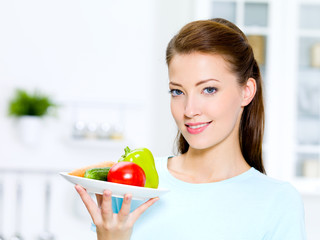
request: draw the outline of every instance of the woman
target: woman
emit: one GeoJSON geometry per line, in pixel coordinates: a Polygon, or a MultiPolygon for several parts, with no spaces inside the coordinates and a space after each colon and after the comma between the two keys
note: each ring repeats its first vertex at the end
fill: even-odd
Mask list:
{"type": "Polygon", "coordinates": [[[96,225],[98,240],[147,239],[175,239],[264,240],[268,239],[279,240],[305,240],[304,211],[300,195],[290,184],[266,177],[262,159],[262,144],[264,124],[264,111],[261,76],[251,48],[244,34],[233,24],[223,19],[212,20],[191,22],[182,28],[178,34],[168,43],[166,59],[169,71],[169,85],[171,96],[171,111],[179,130],[178,135],[178,156],[156,159],[156,165],[160,180],[160,186],[172,190],[162,197],[160,201],[156,198],[143,203],[138,201],[131,201],[131,195],[127,194],[124,199],[111,199],[111,191],[105,191],[103,197],[97,197],[99,209],[83,188],[75,186],[96,225]]]}

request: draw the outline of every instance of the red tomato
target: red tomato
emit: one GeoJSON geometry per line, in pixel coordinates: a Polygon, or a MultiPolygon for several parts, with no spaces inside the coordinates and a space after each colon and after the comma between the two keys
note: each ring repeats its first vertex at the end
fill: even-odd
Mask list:
{"type": "Polygon", "coordinates": [[[117,183],[130,185],[143,187],[145,186],[146,178],[145,174],[143,170],[140,166],[135,163],[131,162],[118,162],[111,167],[107,176],[107,181],[117,183]]]}

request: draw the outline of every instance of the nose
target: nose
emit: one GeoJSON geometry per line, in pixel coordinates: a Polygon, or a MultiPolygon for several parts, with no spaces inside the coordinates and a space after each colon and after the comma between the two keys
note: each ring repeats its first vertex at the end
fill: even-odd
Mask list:
{"type": "Polygon", "coordinates": [[[192,118],[198,115],[201,115],[201,107],[200,103],[195,96],[188,96],[186,99],[184,114],[187,118],[192,118]]]}

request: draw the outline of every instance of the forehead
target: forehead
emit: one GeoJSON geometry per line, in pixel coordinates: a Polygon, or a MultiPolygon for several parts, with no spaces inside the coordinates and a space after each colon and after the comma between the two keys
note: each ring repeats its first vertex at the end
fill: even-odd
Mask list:
{"type": "Polygon", "coordinates": [[[169,71],[169,76],[170,80],[175,81],[197,81],[212,78],[217,79],[221,81],[234,79],[236,78],[235,74],[231,72],[229,63],[226,61],[222,55],[214,54],[208,54],[195,52],[188,54],[176,54],[172,59],[168,67],[169,71]]]}

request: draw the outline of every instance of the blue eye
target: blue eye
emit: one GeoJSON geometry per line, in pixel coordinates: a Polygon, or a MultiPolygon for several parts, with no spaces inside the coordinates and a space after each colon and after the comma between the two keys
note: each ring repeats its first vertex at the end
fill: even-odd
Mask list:
{"type": "Polygon", "coordinates": [[[206,94],[214,94],[217,90],[217,88],[213,87],[208,87],[206,88],[202,91],[206,94]]]}
{"type": "Polygon", "coordinates": [[[174,98],[174,96],[178,96],[182,94],[182,91],[177,89],[173,89],[168,92],[171,94],[174,98]]]}

